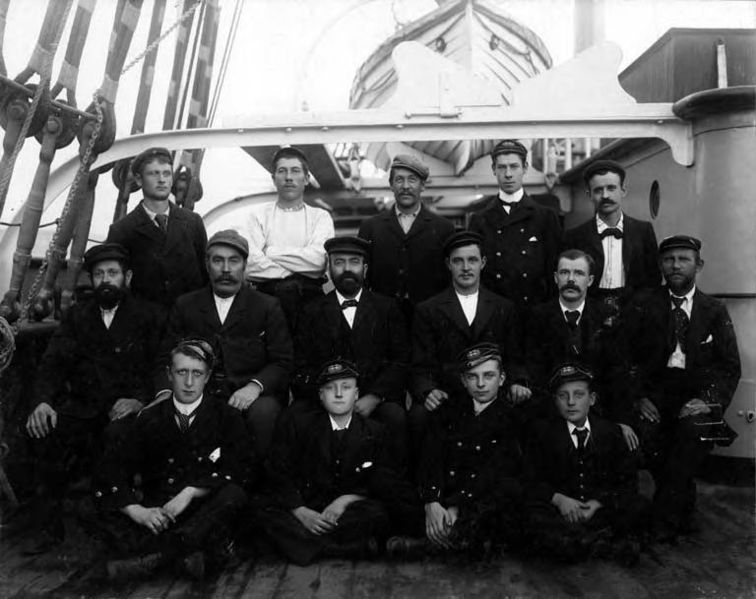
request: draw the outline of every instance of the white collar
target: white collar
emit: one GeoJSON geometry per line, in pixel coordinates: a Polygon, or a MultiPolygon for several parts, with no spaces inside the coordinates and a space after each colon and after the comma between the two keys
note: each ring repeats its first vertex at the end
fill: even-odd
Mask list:
{"type": "Polygon", "coordinates": [[[149,208],[147,206],[145,202],[143,201],[141,205],[146,213],[150,219],[150,220],[154,221],[157,214],[164,214],[169,217],[170,209],[170,204],[169,202],[168,208],[165,212],[159,213],[153,211],[149,208]]]}
{"type": "Polygon", "coordinates": [[[213,291],[213,296],[216,303],[224,304],[225,303],[232,302],[235,298],[238,293],[228,297],[222,297],[218,295],[213,291]]]}
{"type": "Polygon", "coordinates": [[[696,289],[696,285],[694,284],[690,290],[683,296],[678,296],[673,293],[671,289],[669,289],[670,298],[673,297],[684,297],[687,301],[692,302],[693,296],[695,293],[696,289]]]}
{"type": "Polygon", "coordinates": [[[575,310],[579,312],[581,316],[585,306],[585,299],[583,299],[583,300],[579,306],[575,308],[570,308],[566,306],[565,305],[559,297],[559,302],[561,310],[562,310],[563,314],[567,311],[571,311],[575,310]]]}
{"type": "Polygon", "coordinates": [[[501,201],[510,203],[515,202],[519,202],[523,198],[525,189],[521,188],[512,194],[506,194],[503,190],[499,190],[498,196],[501,201]]]}
{"type": "Polygon", "coordinates": [[[469,294],[462,294],[455,288],[455,292],[460,302],[470,302],[477,299],[479,294],[479,289],[473,293],[469,294]]]}
{"type": "Polygon", "coordinates": [[[100,306],[99,307],[102,316],[103,315],[115,315],[116,312],[120,305],[120,302],[110,309],[106,309],[100,306]]]}
{"type": "MultiPolygon", "coordinates": [[[[571,422],[567,421],[568,430],[570,435],[572,436],[574,431],[579,428],[574,424],[571,422]]],[[[586,430],[591,431],[590,421],[588,417],[587,417],[584,425],[582,428],[586,430]]]]}
{"type": "Polygon", "coordinates": [[[419,213],[422,207],[422,202],[420,201],[417,205],[416,209],[410,213],[405,213],[401,211],[396,203],[394,204],[395,211],[397,218],[407,217],[412,218],[416,218],[419,213]]]}
{"type": "Polygon", "coordinates": [[[175,396],[172,397],[174,406],[176,410],[182,414],[187,415],[192,413],[199,405],[203,398],[202,394],[198,399],[193,402],[188,404],[182,403],[176,400],[175,396]]]}
{"type": "Polygon", "coordinates": [[[598,213],[596,213],[596,219],[597,231],[599,234],[608,228],[615,228],[624,233],[624,215],[621,210],[619,221],[612,227],[605,222],[601,219],[598,213]]]}
{"type": "MultiPolygon", "coordinates": [[[[339,305],[340,305],[346,300],[351,298],[347,298],[340,293],[337,289],[334,289],[334,290],[336,294],[339,305]]],[[[362,294],[363,288],[360,288],[360,289],[356,295],[353,299],[359,303],[362,294]]]]}
{"type": "Polygon", "coordinates": [[[332,430],[333,431],[345,430],[348,429],[352,419],[351,413],[347,422],[343,427],[339,427],[339,426],[330,414],[329,413],[329,418],[332,430]]]}

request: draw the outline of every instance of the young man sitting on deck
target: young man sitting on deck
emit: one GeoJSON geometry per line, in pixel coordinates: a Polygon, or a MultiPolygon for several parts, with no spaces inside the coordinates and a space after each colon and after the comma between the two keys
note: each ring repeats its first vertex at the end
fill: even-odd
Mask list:
{"type": "Polygon", "coordinates": [[[547,553],[565,561],[575,561],[589,556],[614,557],[623,564],[630,565],[638,561],[640,547],[638,541],[640,528],[650,514],[648,500],[637,493],[637,470],[618,425],[589,414],[596,401],[592,373],[582,365],[568,363],[557,367],[551,378],[550,385],[559,416],[547,421],[539,422],[527,447],[525,457],[526,485],[525,493],[528,506],[529,549],[538,554],[547,553]]]}
{"type": "Polygon", "coordinates": [[[335,360],[324,364],[317,381],[323,410],[316,412],[289,410],[282,415],[269,462],[268,479],[272,484],[272,502],[261,515],[261,524],[271,541],[286,558],[297,565],[308,565],[321,556],[352,558],[371,557],[378,553],[378,535],[385,535],[389,525],[389,516],[384,500],[389,499],[394,503],[400,498],[405,487],[395,473],[389,457],[389,445],[383,425],[372,419],[362,417],[353,409],[359,396],[358,373],[353,363],[342,360],[335,360]]]}
{"type": "Polygon", "coordinates": [[[220,566],[229,558],[234,519],[246,503],[245,488],[248,482],[252,452],[244,421],[239,411],[204,392],[215,358],[210,344],[198,338],[179,342],[170,354],[168,370],[173,395],[152,403],[138,415],[129,440],[107,447],[99,472],[95,495],[101,512],[97,524],[116,557],[107,563],[108,577],[117,581],[146,576],[163,566],[174,564],[181,573],[195,579],[203,579],[207,566],[220,566]],[[138,473],[141,477],[140,493],[134,488],[133,481],[138,473]]]}
{"type": "Polygon", "coordinates": [[[485,342],[468,347],[460,355],[458,360],[464,394],[451,397],[430,415],[428,430],[425,436],[418,475],[419,489],[425,512],[424,525],[425,539],[396,537],[389,540],[387,548],[391,556],[408,558],[450,551],[464,551],[472,555],[485,553],[494,544],[508,543],[516,544],[519,539],[518,526],[521,489],[519,481],[521,461],[511,404],[501,397],[506,377],[502,367],[502,357],[498,344],[485,342]]]}

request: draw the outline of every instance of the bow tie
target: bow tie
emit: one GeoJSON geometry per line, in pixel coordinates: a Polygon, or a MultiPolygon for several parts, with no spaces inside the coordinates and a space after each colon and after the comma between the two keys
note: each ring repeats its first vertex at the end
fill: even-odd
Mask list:
{"type": "Polygon", "coordinates": [[[349,308],[356,308],[358,305],[358,301],[354,299],[346,299],[348,300],[344,300],[341,304],[341,309],[343,310],[349,308]]]}
{"type": "Polygon", "coordinates": [[[619,229],[615,227],[611,227],[606,229],[600,233],[600,238],[603,239],[608,236],[612,236],[617,239],[623,239],[623,232],[619,229]]]}

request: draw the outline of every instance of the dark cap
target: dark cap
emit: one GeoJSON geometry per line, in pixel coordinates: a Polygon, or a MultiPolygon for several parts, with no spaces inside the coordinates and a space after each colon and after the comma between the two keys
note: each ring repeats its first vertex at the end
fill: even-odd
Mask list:
{"type": "Polygon", "coordinates": [[[491,152],[491,157],[494,161],[498,155],[505,154],[516,154],[522,157],[523,161],[526,161],[528,152],[526,147],[518,141],[509,139],[507,140],[503,140],[496,145],[491,152]]]}
{"type": "Polygon", "coordinates": [[[460,231],[454,233],[448,237],[443,246],[445,256],[448,257],[455,248],[471,245],[482,246],[483,239],[481,235],[475,232],[469,231],[460,231]]]}
{"type": "Polygon", "coordinates": [[[95,265],[100,262],[107,260],[116,260],[128,266],[130,261],[130,256],[128,250],[120,244],[114,243],[105,243],[96,245],[87,250],[83,257],[85,268],[91,273],[95,265]]]}
{"type": "Polygon", "coordinates": [[[390,167],[391,169],[398,168],[402,168],[407,169],[417,174],[423,181],[427,180],[429,173],[428,167],[419,159],[412,155],[406,154],[397,154],[393,159],[390,167]]]}
{"type": "Polygon", "coordinates": [[[315,383],[319,387],[331,381],[346,378],[360,378],[355,364],[349,361],[340,359],[336,359],[328,362],[323,365],[315,383]]]}
{"type": "Polygon", "coordinates": [[[329,254],[339,252],[350,254],[355,254],[367,257],[369,253],[370,246],[370,242],[359,237],[353,236],[337,236],[326,240],[324,244],[325,251],[329,254]]]}
{"type": "Polygon", "coordinates": [[[236,231],[232,229],[227,229],[215,233],[207,242],[206,251],[209,251],[210,247],[214,245],[227,245],[239,251],[246,260],[249,254],[249,246],[247,240],[236,231]]]}
{"type": "Polygon", "coordinates": [[[277,161],[281,158],[298,158],[306,169],[309,170],[309,165],[308,160],[303,151],[293,146],[283,146],[274,152],[271,162],[271,170],[275,171],[277,161]]]}
{"type": "Polygon", "coordinates": [[[686,235],[676,235],[674,236],[667,237],[660,242],[659,247],[659,253],[661,254],[672,249],[690,249],[699,252],[702,247],[702,243],[699,239],[686,235]]]}
{"type": "Polygon", "coordinates": [[[173,159],[172,155],[166,148],[160,147],[152,147],[142,152],[133,159],[131,165],[131,170],[134,175],[140,175],[144,164],[157,158],[172,165],[173,159]]]}
{"type": "Polygon", "coordinates": [[[553,371],[549,381],[549,388],[551,392],[555,392],[563,383],[574,381],[584,381],[591,383],[594,377],[590,369],[583,365],[575,363],[564,363],[558,367],[553,371]]]}
{"type": "Polygon", "coordinates": [[[612,172],[618,174],[622,182],[624,182],[626,172],[623,166],[617,162],[612,160],[597,160],[587,166],[583,173],[583,178],[585,183],[588,184],[591,178],[595,175],[601,173],[612,172]]]}
{"type": "Polygon", "coordinates": [[[199,337],[190,337],[179,340],[172,351],[170,357],[169,366],[172,366],[173,356],[177,353],[184,354],[204,362],[210,371],[214,367],[216,358],[214,350],[212,346],[206,339],[199,337]]]}
{"type": "Polygon", "coordinates": [[[497,360],[500,365],[502,361],[501,352],[498,344],[487,342],[482,342],[471,346],[462,351],[457,358],[458,366],[460,372],[465,372],[489,360],[497,360]]]}

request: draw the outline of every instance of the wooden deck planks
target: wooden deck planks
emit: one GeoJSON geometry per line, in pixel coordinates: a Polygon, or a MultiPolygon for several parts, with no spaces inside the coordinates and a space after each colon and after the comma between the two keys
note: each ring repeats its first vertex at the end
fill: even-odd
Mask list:
{"type": "Polygon", "coordinates": [[[637,567],[628,569],[601,560],[566,566],[541,559],[522,560],[508,555],[489,562],[470,562],[459,558],[429,559],[414,563],[394,563],[383,560],[369,561],[325,560],[308,568],[289,565],[273,556],[244,560],[225,571],[216,579],[201,584],[183,580],[168,571],[148,581],[134,581],[123,587],[110,586],[92,564],[100,549],[81,533],[49,555],[32,558],[20,555],[23,536],[11,535],[0,539],[0,599],[45,597],[62,598],[113,597],[119,599],[162,598],[272,599],[307,598],[317,599],[406,598],[526,598],[626,599],[751,598],[756,596],[756,534],[754,530],[754,489],[701,484],[699,495],[699,516],[702,532],[676,546],[661,545],[655,548],[657,561],[645,553],[637,567]]]}

